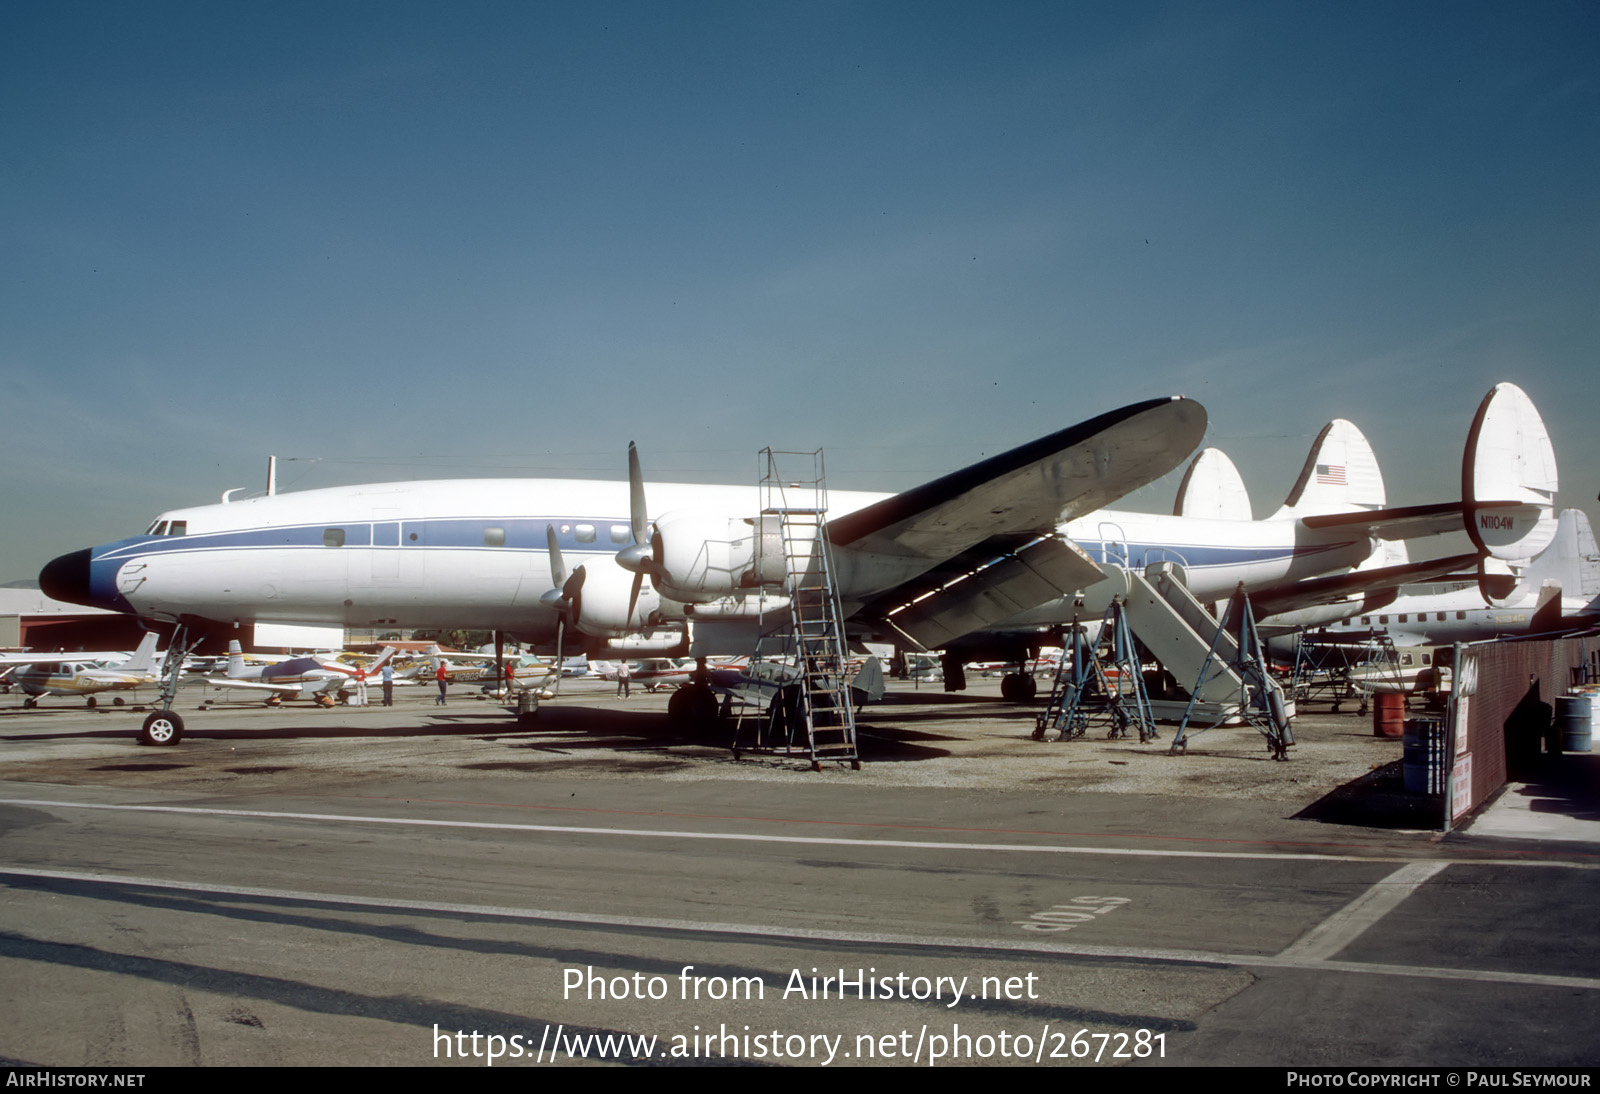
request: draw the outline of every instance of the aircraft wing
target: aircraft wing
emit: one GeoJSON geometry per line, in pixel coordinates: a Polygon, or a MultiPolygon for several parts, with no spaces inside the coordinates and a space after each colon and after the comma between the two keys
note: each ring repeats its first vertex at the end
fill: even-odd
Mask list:
{"type": "Polygon", "coordinates": [[[1176,468],[1198,446],[1206,427],[1206,414],[1199,404],[1180,396],[1143,402],[1104,414],[828,522],[828,536],[834,547],[880,556],[943,561],[993,537],[1036,536],[1053,533],[1059,524],[1112,503],[1176,468]]]}
{"type": "Polygon", "coordinates": [[[1056,533],[1062,523],[1108,505],[1176,468],[1200,442],[1207,418],[1199,403],[1178,397],[1141,402],[1063,430],[831,521],[827,531],[836,551],[904,561],[909,577],[872,597],[864,613],[885,623],[913,648],[929,649],[1101,580],[1102,572],[1080,547],[1056,533]]]}
{"type": "Polygon", "coordinates": [[[271,692],[287,697],[298,696],[302,694],[301,684],[275,684],[260,680],[250,680],[218,676],[186,678],[182,683],[186,686],[202,684],[214,687],[271,692]]]}

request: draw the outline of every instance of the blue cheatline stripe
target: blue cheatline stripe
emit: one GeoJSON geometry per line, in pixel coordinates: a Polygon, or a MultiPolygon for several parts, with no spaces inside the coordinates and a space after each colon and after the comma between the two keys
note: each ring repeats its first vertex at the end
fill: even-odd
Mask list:
{"type": "Polygon", "coordinates": [[[99,547],[93,561],[118,561],[167,553],[226,548],[325,548],[324,532],[333,528],[345,530],[345,547],[386,546],[392,544],[397,524],[399,546],[465,549],[485,547],[485,530],[492,528],[503,529],[506,548],[547,550],[547,525],[557,528],[557,543],[563,550],[609,552],[625,547],[632,539],[613,540],[611,527],[628,527],[628,519],[560,516],[518,517],[482,517],[408,520],[332,522],[234,530],[178,536],[138,536],[99,547]],[[576,531],[581,524],[595,529],[593,540],[580,541],[576,531]],[[374,524],[380,528],[380,539],[374,544],[374,524]]]}

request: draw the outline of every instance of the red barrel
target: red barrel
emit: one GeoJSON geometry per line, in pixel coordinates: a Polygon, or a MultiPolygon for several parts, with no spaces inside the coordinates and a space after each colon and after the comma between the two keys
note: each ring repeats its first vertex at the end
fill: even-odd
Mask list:
{"type": "Polygon", "coordinates": [[[1402,693],[1379,692],[1374,695],[1373,718],[1373,736],[1389,738],[1402,738],[1404,733],[1405,697],[1402,693]]]}

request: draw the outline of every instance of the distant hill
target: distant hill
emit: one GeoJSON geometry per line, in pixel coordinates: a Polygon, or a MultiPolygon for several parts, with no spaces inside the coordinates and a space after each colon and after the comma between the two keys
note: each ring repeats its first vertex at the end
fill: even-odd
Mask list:
{"type": "Polygon", "coordinates": [[[38,590],[40,587],[36,578],[34,579],[23,579],[0,583],[0,588],[21,589],[38,590]]]}

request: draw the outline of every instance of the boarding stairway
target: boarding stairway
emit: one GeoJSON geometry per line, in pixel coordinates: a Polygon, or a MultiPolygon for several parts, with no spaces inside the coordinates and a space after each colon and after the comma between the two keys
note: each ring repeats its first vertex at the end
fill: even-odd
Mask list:
{"type": "Polygon", "coordinates": [[[790,748],[807,753],[815,770],[825,761],[848,763],[859,770],[855,718],[847,669],[847,642],[826,528],[827,498],[822,450],[807,454],[762,449],[761,514],[756,534],[756,571],[765,574],[773,572],[771,553],[781,554],[786,603],[778,612],[763,612],[749,674],[756,679],[783,680],[768,705],[764,728],[770,736],[785,737],[790,748]],[[793,468],[806,459],[811,460],[810,478],[786,478],[780,474],[779,456],[793,468]]]}
{"type": "Polygon", "coordinates": [[[1292,711],[1280,685],[1271,675],[1269,658],[1257,630],[1248,594],[1241,582],[1234,593],[1223,621],[1218,625],[1184,715],[1170,749],[1175,754],[1186,751],[1191,738],[1224,722],[1220,717],[1204,727],[1197,697],[1219,679],[1236,688],[1237,718],[1255,727],[1264,738],[1274,760],[1288,760],[1288,749],[1296,743],[1291,726],[1292,711]]]}
{"type": "Polygon", "coordinates": [[[1103,567],[1112,580],[1121,584],[1118,594],[1122,601],[1128,627],[1149,653],[1201,704],[1227,704],[1236,700],[1242,681],[1230,666],[1237,658],[1237,647],[1230,635],[1219,634],[1217,621],[1208,608],[1188,591],[1180,565],[1164,560],[1148,566],[1144,573],[1117,567],[1103,567]],[[1217,671],[1203,673],[1209,664],[1215,667],[1212,655],[1214,641],[1224,663],[1217,671]]]}

